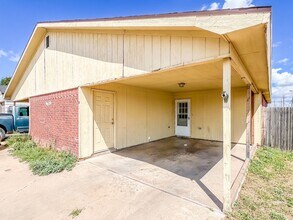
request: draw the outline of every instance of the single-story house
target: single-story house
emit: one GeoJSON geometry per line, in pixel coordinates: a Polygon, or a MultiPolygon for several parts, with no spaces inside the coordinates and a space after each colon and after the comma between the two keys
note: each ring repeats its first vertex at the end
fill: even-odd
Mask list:
{"type": "MultiPolygon", "coordinates": [[[[200,11],[98,19],[39,22],[36,26],[29,40],[4,96],[14,101],[30,101],[30,133],[33,139],[44,145],[49,145],[59,149],[70,151],[79,158],[85,158],[102,151],[120,149],[173,136],[181,136],[208,140],[223,141],[224,185],[231,186],[231,142],[247,144],[247,156],[249,160],[249,145],[260,145],[262,140],[262,120],[261,107],[271,101],[271,7],[252,7],[252,8],[200,11]]],[[[224,189],[224,208],[228,209],[230,205],[230,186],[224,189]]]]}

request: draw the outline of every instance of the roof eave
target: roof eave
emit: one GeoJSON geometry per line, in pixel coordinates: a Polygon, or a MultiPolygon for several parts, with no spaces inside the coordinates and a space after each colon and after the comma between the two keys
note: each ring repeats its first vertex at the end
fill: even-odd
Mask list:
{"type": "Polygon", "coordinates": [[[12,77],[10,81],[4,94],[4,98],[11,98],[12,93],[17,83],[18,82],[15,82],[17,77],[19,76],[18,72],[20,72],[21,68],[26,68],[23,66],[25,66],[30,62],[31,58],[28,53],[28,52],[33,53],[36,49],[34,46],[39,43],[34,43],[36,44],[32,45],[32,41],[39,42],[41,38],[45,35],[46,31],[46,29],[41,27],[37,24],[34,29],[29,39],[18,63],[16,67],[12,77]]]}
{"type": "MultiPolygon", "coordinates": [[[[221,35],[233,30],[238,27],[227,30],[222,30],[215,28],[211,25],[202,25],[201,19],[211,19],[211,15],[231,15],[255,13],[271,13],[271,6],[265,6],[263,7],[257,7],[237,9],[230,9],[210,11],[173,13],[157,15],[135,16],[105,19],[85,20],[58,21],[56,22],[41,22],[36,25],[23,52],[12,77],[12,78],[4,95],[5,98],[11,97],[14,89],[17,85],[20,79],[22,71],[24,71],[31,59],[32,54],[36,51],[36,48],[46,33],[48,29],[61,28],[76,29],[89,28],[89,27],[97,29],[112,29],[116,28],[125,29],[138,28],[142,29],[153,28],[168,28],[177,29],[204,30],[221,35]],[[160,19],[165,18],[167,19],[160,19]]],[[[259,23],[268,23],[264,15],[264,18],[260,17],[258,20],[259,23]]],[[[250,23],[246,24],[250,26],[250,23]]]]}

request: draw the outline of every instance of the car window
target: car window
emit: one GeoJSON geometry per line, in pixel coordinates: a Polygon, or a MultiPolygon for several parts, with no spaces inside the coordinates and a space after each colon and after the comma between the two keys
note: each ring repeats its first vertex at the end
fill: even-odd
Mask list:
{"type": "Polygon", "coordinates": [[[28,107],[21,107],[19,110],[19,116],[29,116],[29,112],[28,107]]]}

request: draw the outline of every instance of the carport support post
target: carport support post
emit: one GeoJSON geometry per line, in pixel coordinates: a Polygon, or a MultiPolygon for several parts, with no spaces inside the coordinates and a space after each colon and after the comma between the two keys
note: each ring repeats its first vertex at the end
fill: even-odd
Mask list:
{"type": "Polygon", "coordinates": [[[231,209],[231,60],[230,58],[226,58],[223,62],[223,211],[230,211],[231,209]],[[225,92],[228,96],[224,96],[225,92]]]}
{"type": "Polygon", "coordinates": [[[251,135],[251,86],[250,83],[247,87],[247,91],[246,110],[246,159],[250,159],[250,153],[251,135]]]}

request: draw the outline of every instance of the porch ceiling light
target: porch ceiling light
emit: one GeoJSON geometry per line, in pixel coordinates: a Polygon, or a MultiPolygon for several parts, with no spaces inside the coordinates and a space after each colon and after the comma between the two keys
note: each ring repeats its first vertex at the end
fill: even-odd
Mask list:
{"type": "Polygon", "coordinates": [[[186,83],[182,82],[178,83],[178,85],[181,89],[182,88],[184,87],[186,83]]]}

